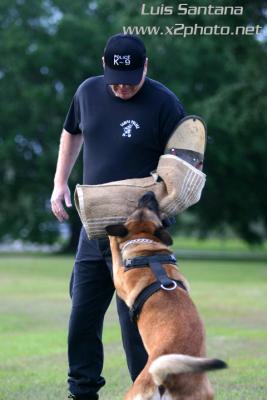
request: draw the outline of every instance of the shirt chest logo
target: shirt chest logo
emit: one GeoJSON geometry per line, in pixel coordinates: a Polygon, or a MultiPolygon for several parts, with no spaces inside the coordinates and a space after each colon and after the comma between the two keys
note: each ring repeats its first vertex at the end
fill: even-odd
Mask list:
{"type": "Polygon", "coordinates": [[[136,121],[132,120],[125,120],[119,125],[123,128],[122,137],[126,137],[130,138],[135,130],[136,130],[140,128],[140,126],[136,121]]]}

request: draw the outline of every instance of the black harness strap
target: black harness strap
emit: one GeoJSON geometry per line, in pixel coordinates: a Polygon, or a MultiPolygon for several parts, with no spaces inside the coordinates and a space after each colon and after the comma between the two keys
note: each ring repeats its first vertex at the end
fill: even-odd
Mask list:
{"type": "Polygon", "coordinates": [[[158,261],[162,264],[175,264],[176,266],[177,261],[175,255],[173,254],[157,254],[159,255],[147,256],[142,256],[136,257],[132,259],[127,259],[124,261],[124,265],[127,269],[139,267],[144,267],[149,265],[150,261],[151,260],[158,261]]]}
{"type": "Polygon", "coordinates": [[[162,262],[163,261],[159,260],[157,256],[151,256],[153,257],[149,257],[149,265],[155,276],[162,286],[166,287],[173,286],[173,280],[172,280],[167,276],[165,271],[161,264],[162,262]]]}
{"type": "Polygon", "coordinates": [[[142,290],[136,298],[132,307],[129,311],[130,312],[130,316],[133,322],[136,322],[143,306],[143,305],[148,298],[156,292],[161,289],[170,290],[174,289],[178,286],[186,291],[188,291],[182,281],[171,279],[168,277],[162,265],[163,264],[176,264],[176,259],[174,254],[157,254],[159,255],[147,256],[143,256],[137,257],[133,259],[128,259],[124,261],[124,265],[127,270],[134,268],[143,267],[150,267],[155,276],[157,280],[142,290]]]}
{"type": "Polygon", "coordinates": [[[137,257],[133,259],[129,259],[125,260],[124,264],[127,269],[132,268],[140,267],[149,266],[154,274],[157,280],[165,287],[173,286],[173,281],[167,276],[162,264],[176,264],[176,257],[172,254],[157,254],[159,255],[147,256],[143,256],[137,257]]]}
{"type": "Polygon", "coordinates": [[[129,312],[131,320],[136,323],[139,315],[144,304],[146,300],[161,288],[161,284],[160,283],[156,281],[151,284],[143,289],[136,298],[133,305],[130,309],[129,312]]]}
{"type": "MultiPolygon", "coordinates": [[[[151,284],[143,289],[136,298],[133,305],[130,309],[129,312],[132,322],[137,323],[137,321],[143,306],[147,299],[162,288],[161,283],[157,281],[151,284]]],[[[176,282],[178,288],[179,287],[183,289],[183,290],[188,291],[182,281],[177,280],[173,280],[176,282]]]]}

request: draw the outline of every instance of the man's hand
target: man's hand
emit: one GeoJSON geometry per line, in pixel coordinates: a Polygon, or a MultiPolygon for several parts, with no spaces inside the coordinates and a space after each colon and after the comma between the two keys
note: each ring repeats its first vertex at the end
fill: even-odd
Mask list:
{"type": "Polygon", "coordinates": [[[70,196],[70,192],[69,188],[67,184],[63,185],[56,184],[52,193],[51,200],[51,208],[53,213],[60,222],[62,222],[69,219],[69,216],[65,209],[63,205],[63,202],[65,202],[66,207],[70,208],[72,205],[70,196]]]}
{"type": "Polygon", "coordinates": [[[67,184],[71,171],[78,156],[82,146],[83,140],[82,134],[72,135],[64,129],[63,130],[61,137],[56,171],[54,181],[54,189],[52,193],[51,200],[51,207],[52,211],[58,220],[62,222],[69,219],[69,214],[64,210],[63,201],[67,207],[72,207],[69,188],[67,184]]]}

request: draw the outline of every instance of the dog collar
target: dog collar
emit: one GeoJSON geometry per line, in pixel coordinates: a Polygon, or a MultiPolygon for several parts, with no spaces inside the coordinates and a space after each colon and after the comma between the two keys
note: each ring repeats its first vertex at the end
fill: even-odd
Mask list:
{"type": "Polygon", "coordinates": [[[121,249],[121,252],[123,252],[129,245],[139,243],[146,244],[159,243],[157,242],[156,242],[150,239],[144,238],[136,238],[138,239],[133,239],[125,242],[121,249]]]}

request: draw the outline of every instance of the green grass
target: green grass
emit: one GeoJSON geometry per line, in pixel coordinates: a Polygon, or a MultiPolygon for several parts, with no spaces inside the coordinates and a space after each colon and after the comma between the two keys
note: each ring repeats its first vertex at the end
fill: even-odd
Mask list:
{"type": "Polygon", "coordinates": [[[242,240],[236,237],[234,238],[220,238],[216,237],[205,239],[200,239],[196,237],[190,237],[184,236],[174,235],[174,246],[178,249],[200,250],[217,251],[239,251],[255,253],[259,252],[267,255],[267,241],[260,245],[255,245],[253,246],[242,240]]]}
{"type": "MultiPolygon", "coordinates": [[[[66,341],[68,318],[70,303],[68,296],[68,282],[73,260],[69,257],[9,257],[0,257],[0,400],[64,400],[66,396],[66,373],[67,369],[66,350],[66,341]]],[[[216,391],[218,400],[267,400],[267,267],[265,263],[255,262],[181,261],[181,269],[191,284],[191,294],[206,324],[208,355],[227,360],[231,369],[209,374],[216,391]]],[[[121,343],[117,317],[113,302],[105,319],[104,337],[105,349],[105,364],[104,373],[107,383],[101,392],[101,400],[115,400],[123,398],[123,394],[130,383],[121,343]]]]}

